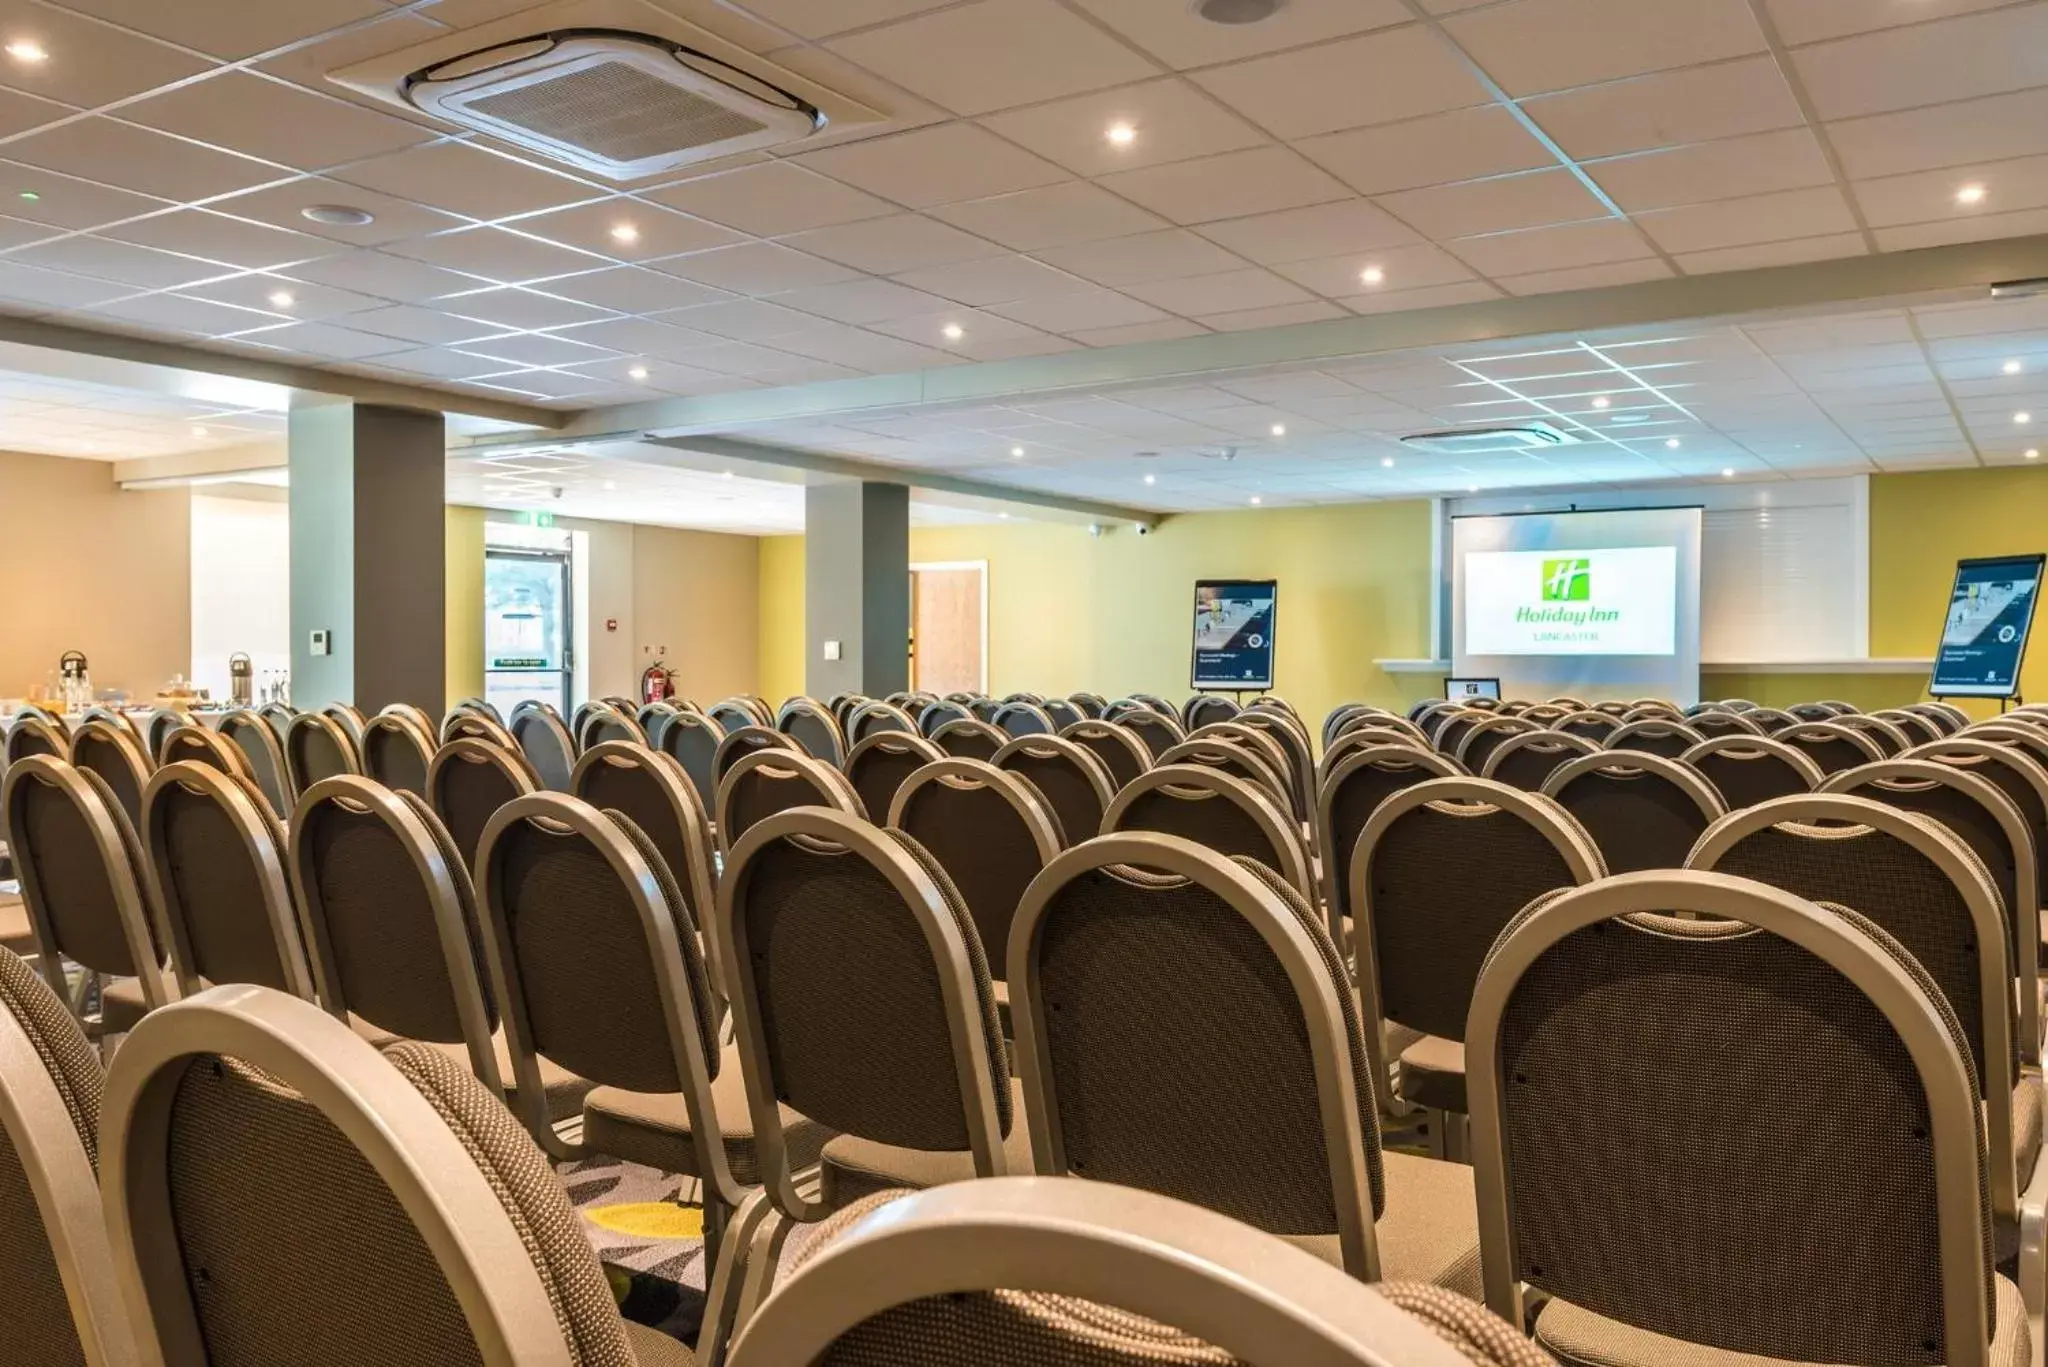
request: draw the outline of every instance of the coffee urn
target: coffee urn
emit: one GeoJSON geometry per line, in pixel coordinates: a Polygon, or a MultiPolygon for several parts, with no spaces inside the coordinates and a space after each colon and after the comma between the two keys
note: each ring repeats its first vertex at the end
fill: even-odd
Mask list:
{"type": "Polygon", "coordinates": [[[253,663],[249,654],[238,652],[230,656],[229,665],[231,684],[231,698],[234,705],[247,707],[253,704],[253,663]]]}

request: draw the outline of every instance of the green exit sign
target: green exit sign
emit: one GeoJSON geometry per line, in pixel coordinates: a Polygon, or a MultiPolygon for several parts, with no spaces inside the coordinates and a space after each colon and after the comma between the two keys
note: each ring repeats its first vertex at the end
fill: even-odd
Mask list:
{"type": "Polygon", "coordinates": [[[547,528],[553,527],[555,520],[554,515],[549,512],[531,510],[520,514],[520,522],[525,525],[547,528]]]}

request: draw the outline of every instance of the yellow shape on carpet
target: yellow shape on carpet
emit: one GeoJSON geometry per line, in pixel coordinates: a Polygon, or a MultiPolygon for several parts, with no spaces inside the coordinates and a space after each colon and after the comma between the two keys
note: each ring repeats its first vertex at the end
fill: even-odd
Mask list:
{"type": "Polygon", "coordinates": [[[587,1207],[582,1212],[602,1229],[628,1237],[661,1240],[703,1239],[703,1220],[701,1208],[666,1202],[647,1202],[587,1207]]]}

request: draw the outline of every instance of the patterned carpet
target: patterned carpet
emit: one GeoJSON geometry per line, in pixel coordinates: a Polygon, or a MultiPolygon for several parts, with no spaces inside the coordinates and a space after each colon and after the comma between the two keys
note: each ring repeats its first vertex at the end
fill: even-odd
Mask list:
{"type": "Polygon", "coordinates": [[[558,1164],[558,1172],[607,1273],[624,1317],[693,1344],[702,1321],[709,1276],[703,1255],[702,1222],[695,1180],[603,1157],[558,1164]]]}

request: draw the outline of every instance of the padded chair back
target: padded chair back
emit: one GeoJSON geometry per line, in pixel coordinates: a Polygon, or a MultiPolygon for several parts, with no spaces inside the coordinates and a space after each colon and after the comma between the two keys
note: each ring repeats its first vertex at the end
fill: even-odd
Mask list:
{"type": "Polygon", "coordinates": [[[1785,710],[1802,722],[1831,720],[1839,714],[1832,703],[1815,701],[1795,704],[1785,710]]]}
{"type": "MultiPolygon", "coordinates": [[[[1350,755],[1359,750],[1392,745],[1437,754],[1427,740],[1407,729],[1377,726],[1364,726],[1345,731],[1325,752],[1318,773],[1318,785],[1350,755]]],[[[1456,771],[1462,772],[1456,761],[1445,756],[1439,756],[1456,771]]]]}
{"type": "Polygon", "coordinates": [[[324,778],[361,773],[361,763],[355,745],[340,724],[324,713],[304,713],[293,719],[287,735],[285,749],[293,791],[300,794],[324,778]]]}
{"type": "Polygon", "coordinates": [[[1057,726],[1044,707],[1035,702],[1019,700],[1004,703],[995,713],[990,724],[1009,738],[1030,735],[1052,735],[1058,730],[1057,726]]]}
{"type": "Polygon", "coordinates": [[[2048,901],[2048,768],[2024,750],[1970,737],[1957,736],[1908,751],[1905,759],[1930,760],[1987,779],[2018,808],[2032,840],[2035,854],[2037,895],[2048,901]]]}
{"type": "Polygon", "coordinates": [[[252,709],[229,713],[220,719],[219,735],[240,748],[252,775],[274,811],[281,815],[292,810],[294,790],[284,745],[268,721],[252,709]]]}
{"type": "Polygon", "coordinates": [[[1743,712],[1744,717],[1753,722],[1764,730],[1767,735],[1775,736],[1779,732],[1791,726],[1799,724],[1800,719],[1785,711],[1779,709],[1762,707],[1754,707],[1743,712]]]}
{"type": "Polygon", "coordinates": [[[243,751],[200,722],[189,722],[172,729],[166,734],[158,757],[159,767],[176,762],[193,762],[213,768],[222,773],[254,781],[254,774],[243,751]]]}
{"type": "Polygon", "coordinates": [[[844,767],[847,777],[869,813],[887,813],[900,786],[916,770],[947,757],[945,751],[919,735],[897,732],[877,732],[855,746],[844,767]]]}
{"type": "Polygon", "coordinates": [[[492,1041],[498,1023],[495,1005],[483,984],[482,950],[472,885],[446,830],[421,797],[392,791],[360,776],[339,776],[318,782],[301,797],[290,827],[289,864],[294,897],[302,915],[316,1001],[339,1021],[354,1016],[399,1038],[468,1045],[471,1071],[499,1096],[505,1091],[492,1041]]]}
{"type": "Polygon", "coordinates": [[[1568,811],[1594,840],[1610,873],[1682,868],[1699,837],[1728,810],[1717,791],[1698,771],[1677,761],[1642,752],[1611,750],[1569,762],[1554,771],[1541,791],[1568,811]]]}
{"type": "Polygon", "coordinates": [[[1119,791],[1104,815],[1102,834],[1147,830],[1182,836],[1226,856],[1244,856],[1260,861],[1306,897],[1314,893],[1309,862],[1298,828],[1277,801],[1263,788],[1219,770],[1200,765],[1174,764],[1149,770],[1119,791]]]}
{"type": "Polygon", "coordinates": [[[647,837],[672,877],[695,925],[709,924],[715,893],[716,869],[710,819],[681,765],[669,755],[627,743],[611,742],[586,751],[579,760],[570,785],[573,795],[597,809],[624,815],[647,837]]]}
{"type": "Polygon", "coordinates": [[[1071,701],[1059,698],[1047,698],[1040,705],[1052,722],[1055,734],[1078,721],[1085,719],[1086,714],[1071,701]]]}
{"type": "Polygon", "coordinates": [[[365,729],[362,755],[366,775],[389,790],[425,795],[427,776],[435,748],[428,731],[410,716],[386,712],[370,720],[365,729]]]}
{"type": "Polygon", "coordinates": [[[927,739],[941,726],[957,720],[974,720],[974,713],[963,704],[947,700],[940,700],[929,705],[917,716],[917,727],[920,734],[927,739]]]}
{"type": "Polygon", "coordinates": [[[1234,699],[1218,693],[1198,693],[1189,698],[1183,705],[1181,714],[1184,728],[1191,733],[1209,724],[1234,719],[1242,709],[1234,699]]]}
{"type": "Polygon", "coordinates": [[[516,750],[469,736],[447,742],[437,751],[428,772],[427,799],[455,843],[457,854],[465,869],[474,871],[477,851],[485,826],[500,807],[520,796],[537,791],[541,784],[530,763],[516,750]]]}
{"type": "Polygon", "coordinates": [[[1006,955],[1010,927],[1025,890],[1066,844],[1058,821],[1044,797],[1028,780],[979,760],[947,758],[916,771],[897,790],[887,814],[887,825],[910,836],[944,869],[972,917],[984,948],[990,974],[997,980],[1007,980],[1006,955]]]}
{"type": "MultiPolygon", "coordinates": [[[[281,745],[288,730],[290,721],[297,714],[290,705],[279,701],[273,701],[259,705],[257,710],[270,725],[281,745]]],[[[151,718],[152,724],[159,713],[153,713],[151,718]]]]}
{"type": "Polygon", "coordinates": [[[1541,729],[1537,723],[1510,714],[1496,714],[1484,718],[1465,729],[1453,756],[1467,772],[1480,773],[1494,751],[1509,738],[1533,733],[1541,729]]]}
{"type": "Polygon", "coordinates": [[[504,1120],[502,1105],[458,1063],[430,1044],[400,1043],[380,1051],[316,1007],[269,991],[221,988],[152,1016],[126,1042],[108,1079],[102,1128],[107,1215],[117,1267],[135,1308],[144,1361],[174,1363],[290,1363],[297,1367],[352,1367],[372,1363],[633,1364],[640,1339],[621,1322],[602,1270],[546,1157],[504,1120]]]}
{"type": "Polygon", "coordinates": [[[1739,713],[1716,710],[1690,714],[1686,720],[1686,725],[1706,739],[1735,735],[1758,737],[1765,735],[1763,728],[1739,713]]]}
{"type": "Polygon", "coordinates": [[[146,893],[149,875],[140,841],[111,790],[97,775],[48,756],[35,755],[10,764],[0,782],[0,812],[5,812],[5,833],[37,949],[39,968],[53,990],[70,1000],[64,961],[70,960],[97,974],[138,978],[146,1005],[152,1010],[170,998],[146,893]]]}
{"type": "Polygon", "coordinates": [[[1409,719],[1373,710],[1350,714],[1340,725],[1336,734],[1325,748],[1325,765],[1327,769],[1327,752],[1346,736],[1362,731],[1375,731],[1405,734],[1419,744],[1427,746],[1430,740],[1421,727],[1409,719]]]}
{"type": "Polygon", "coordinates": [[[535,708],[524,712],[514,712],[509,728],[516,749],[524,755],[545,791],[567,792],[579,749],[567,727],[553,711],[535,708]]]}
{"type": "MultiPolygon", "coordinates": [[[[171,709],[160,708],[151,713],[143,729],[143,737],[146,756],[153,767],[161,762],[164,743],[172,731],[188,722],[187,714],[171,709]]],[[[287,725],[292,712],[280,704],[271,704],[271,708],[284,710],[281,723],[276,710],[267,711],[266,716],[282,741],[282,726],[287,725]]]]}
{"type": "Polygon", "coordinates": [[[142,751],[133,729],[98,720],[86,720],[71,735],[70,761],[78,768],[96,774],[112,793],[120,810],[133,828],[139,826],[142,789],[146,786],[151,766],[142,751]]]}
{"type": "Polygon", "coordinates": [[[1872,714],[1873,719],[1886,722],[1897,728],[1913,746],[1940,740],[1949,734],[1945,724],[1924,713],[1907,709],[1893,709],[1872,714]]]}
{"type": "Polygon", "coordinates": [[[1380,1275],[1373,1223],[1385,1204],[1376,1103],[1361,1022],[1343,958],[1308,900],[1256,861],[1231,859],[1172,835],[1121,833],[1087,842],[1052,863],[1023,899],[1011,937],[1012,1010],[1037,1170],[1043,1175],[1078,1175],[1193,1201],[1275,1234],[1339,1236],[1345,1270],[1364,1281],[1380,1275]],[[1197,1136],[1186,1123],[1191,1114],[1203,1116],[1197,1136]]]}
{"type": "Polygon", "coordinates": [[[160,767],[144,792],[142,838],[152,876],[154,900],[181,995],[188,996],[211,984],[253,984],[310,998],[311,982],[288,882],[284,831],[253,781],[187,760],[160,767]]]}
{"type": "Polygon", "coordinates": [[[807,754],[835,767],[844,767],[848,751],[847,743],[838,723],[824,706],[809,698],[792,698],[783,706],[777,720],[777,728],[792,737],[807,754]]]}
{"type": "Polygon", "coordinates": [[[63,759],[69,752],[68,736],[60,725],[40,715],[24,713],[17,716],[7,730],[4,747],[5,764],[9,765],[21,759],[39,755],[63,759]]]}
{"type": "Polygon", "coordinates": [[[714,805],[717,784],[716,757],[725,735],[722,725],[704,714],[690,709],[679,709],[661,735],[660,748],[679,761],[697,791],[700,801],[707,811],[714,805]]]}
{"type": "Polygon", "coordinates": [[[1163,753],[1185,739],[1185,733],[1175,715],[1167,715],[1143,703],[1121,714],[1110,718],[1114,723],[1132,731],[1145,743],[1155,765],[1163,753]]]}
{"type": "Polygon", "coordinates": [[[623,742],[645,746],[648,739],[646,733],[632,714],[608,704],[593,709],[585,716],[577,736],[579,754],[597,745],[612,742],[623,742]]]}
{"type": "Polygon", "coordinates": [[[1235,723],[1263,732],[1276,742],[1286,761],[1281,774],[1288,781],[1287,805],[1297,820],[1305,824],[1312,821],[1317,780],[1314,758],[1308,734],[1292,711],[1260,701],[1240,714],[1235,723]]]}
{"type": "Polygon", "coordinates": [[[366,720],[361,711],[351,704],[343,702],[333,702],[320,709],[320,714],[333,722],[348,739],[351,746],[359,750],[360,743],[366,720]]]}
{"type": "Polygon", "coordinates": [[[1010,735],[990,722],[969,718],[947,722],[931,734],[931,741],[950,757],[991,761],[996,753],[1011,739],[1010,735]]]}
{"type": "Polygon", "coordinates": [[[1659,715],[1628,722],[1611,733],[1604,741],[1604,748],[1617,751],[1624,750],[1640,752],[1674,760],[1706,738],[1703,734],[1667,716],[1659,715]]]}
{"type": "Polygon", "coordinates": [[[653,748],[660,749],[662,733],[678,711],[678,704],[668,701],[657,701],[644,704],[637,710],[636,719],[647,736],[647,744],[653,748]]]}
{"type": "Polygon", "coordinates": [[[434,719],[424,708],[416,704],[400,702],[389,704],[379,710],[377,716],[396,717],[411,722],[423,736],[431,737],[435,730],[434,719]]]}
{"type": "Polygon", "coordinates": [[[1951,704],[1936,702],[1908,704],[1905,710],[1924,716],[1935,724],[1945,736],[1952,736],[1969,723],[1968,714],[1951,704]]]}
{"type": "Polygon", "coordinates": [[[1101,828],[1102,819],[1115,795],[1116,785],[1106,766],[1090,751],[1071,740],[1056,736],[1019,737],[1003,747],[991,762],[997,767],[1025,779],[1039,792],[1057,820],[1066,844],[1074,844],[1089,838],[1101,828]]]}
{"type": "Polygon", "coordinates": [[[1069,694],[1068,699],[1082,715],[1085,719],[1097,720],[1103,717],[1108,705],[1107,700],[1100,694],[1085,692],[1069,694]]]}
{"type": "Polygon", "coordinates": [[[1909,733],[1896,724],[1876,716],[1857,713],[1839,715],[1835,720],[1837,724],[1858,732],[1877,746],[1883,758],[1894,758],[1910,748],[1920,737],[1909,733]]]}
{"type": "Polygon", "coordinates": [[[1552,729],[1589,740],[1604,747],[1609,737],[1622,725],[1618,719],[1606,713],[1586,709],[1570,713],[1553,724],[1552,729]]]}
{"type": "Polygon", "coordinates": [[[713,757],[714,795],[714,811],[716,804],[716,792],[723,787],[725,776],[740,759],[762,752],[779,751],[808,758],[794,739],[769,727],[750,725],[727,733],[721,741],[713,757]]]}
{"type": "Polygon", "coordinates": [[[1546,781],[1556,769],[1574,759],[1598,753],[1600,748],[1592,741],[1562,732],[1537,730],[1512,735],[1493,747],[1479,776],[1499,781],[1527,792],[1541,791],[1546,781]]]}
{"type": "Polygon", "coordinates": [[[1833,774],[1884,758],[1883,752],[1876,741],[1860,731],[1836,722],[1805,721],[1774,731],[1773,738],[1805,753],[1826,774],[1833,774]]]}
{"type": "Polygon", "coordinates": [[[1462,707],[1456,710],[1432,714],[1425,726],[1435,750],[1453,759],[1466,735],[1478,724],[1491,718],[1494,714],[1474,708],[1462,707]]]}
{"type": "Polygon", "coordinates": [[[508,729],[493,713],[457,707],[444,718],[439,731],[439,739],[443,745],[454,739],[467,738],[479,739],[515,752],[521,748],[508,729]]]}
{"type": "Polygon", "coordinates": [[[1737,810],[1778,797],[1813,791],[1827,778],[1823,770],[1803,751],[1763,735],[1728,734],[1714,737],[1682,754],[1680,761],[1697,771],[1712,784],[1730,810],[1737,810]]]}
{"type": "Polygon", "coordinates": [[[845,775],[795,749],[770,749],[743,756],[727,769],[717,792],[715,823],[721,851],[729,851],[747,829],[768,815],[794,807],[823,806],[838,809],[865,820],[869,815],[845,775]]]}
{"type": "Polygon", "coordinates": [[[1110,774],[1114,786],[1119,789],[1133,781],[1152,766],[1152,752],[1142,739],[1129,729],[1102,720],[1090,719],[1070,725],[1061,732],[1061,736],[1093,754],[1110,774]]]}
{"type": "Polygon", "coordinates": [[[1317,845],[1323,856],[1323,897],[1333,938],[1344,943],[1343,918],[1356,915],[1350,901],[1350,868],[1358,836],[1380,804],[1397,792],[1432,779],[1462,776],[1453,759],[1403,744],[1362,748],[1348,753],[1323,780],[1317,806],[1317,845]]]}
{"type": "Polygon", "coordinates": [[[920,730],[919,722],[901,707],[882,701],[871,701],[854,710],[846,729],[849,743],[855,745],[876,732],[890,731],[929,735],[929,732],[920,730]]]}
{"type": "Polygon", "coordinates": [[[1265,754],[1256,752],[1248,745],[1216,737],[1183,742],[1170,748],[1155,758],[1160,767],[1175,765],[1199,765],[1230,774],[1258,787],[1283,811],[1291,809],[1291,778],[1273,764],[1265,754]]]}
{"type": "Polygon", "coordinates": [[[8,1355],[15,1361],[44,1367],[132,1367],[140,1362],[111,1256],[97,1180],[103,1075],[98,1055],[58,994],[20,959],[0,948],[0,1231],[0,1285],[5,1285],[8,1355]]]}
{"type": "Polygon", "coordinates": [[[1993,1286],[1972,1078],[1954,1041],[1957,1019],[1897,942],[1856,912],[1824,907],[1742,879],[1699,873],[1657,873],[1614,879],[1539,902],[1516,917],[1490,955],[1472,1008],[1467,1057],[1487,1304],[1520,1320],[1524,1284],[1560,1298],[1543,1316],[1575,1308],[1706,1349],[1667,1344],[1653,1356],[1818,1362],[1987,1364],[1993,1286]],[[1823,1152],[1820,1163],[1755,1166],[1737,1155],[1823,1152]],[[1674,1295],[1669,1268],[1702,1270],[1674,1295]],[[1598,1255],[1588,1256],[1587,1230],[1598,1230],[1598,1255]]]}
{"type": "Polygon", "coordinates": [[[731,851],[719,886],[717,941],[726,948],[735,1034],[746,1078],[765,1188],[779,1210],[807,1221],[822,1218],[827,1208],[797,1190],[781,1146],[777,1101],[837,1133],[911,1149],[971,1153],[977,1176],[1004,1176],[1003,1138],[1015,1122],[1008,1063],[985,953],[970,913],[937,861],[904,832],[877,828],[845,812],[814,808],[779,812],[756,824],[731,851]]]}

